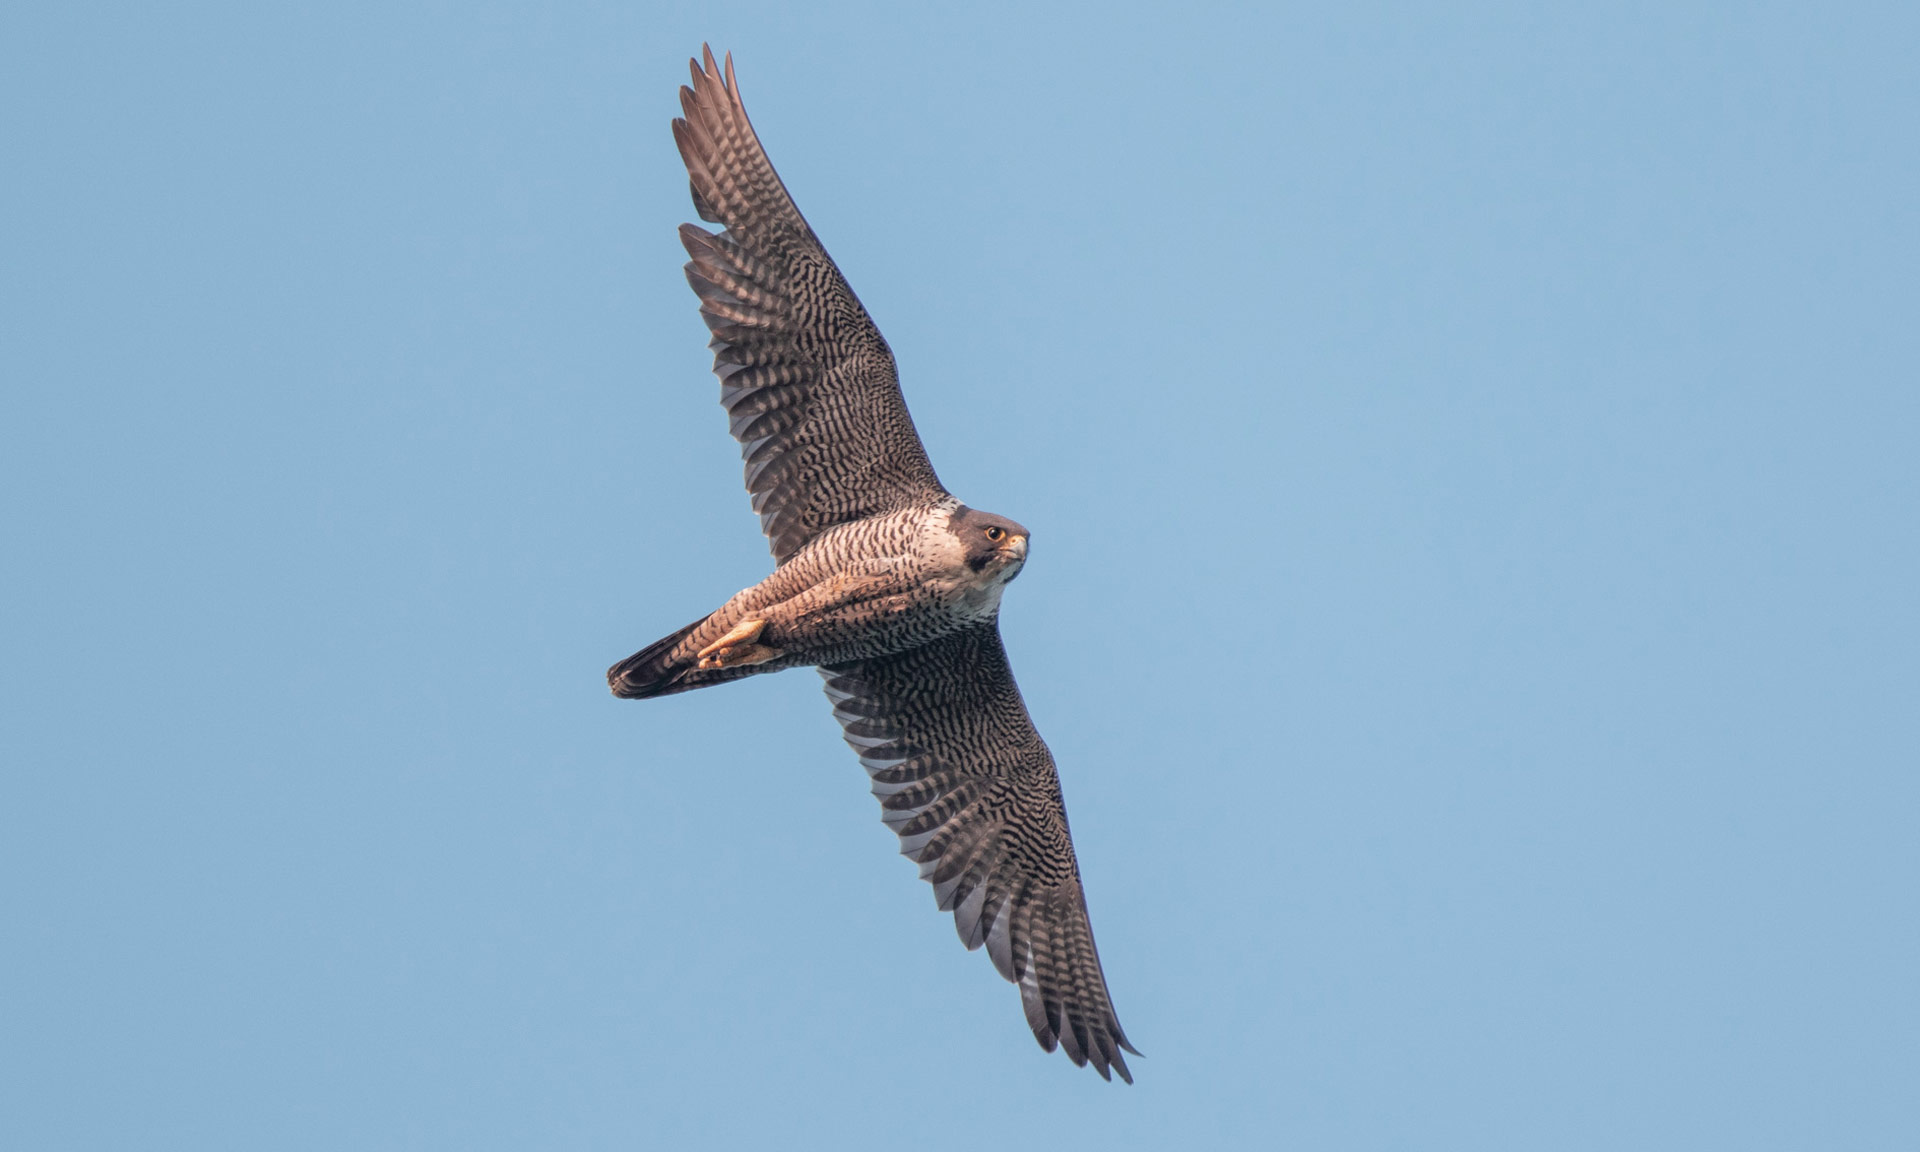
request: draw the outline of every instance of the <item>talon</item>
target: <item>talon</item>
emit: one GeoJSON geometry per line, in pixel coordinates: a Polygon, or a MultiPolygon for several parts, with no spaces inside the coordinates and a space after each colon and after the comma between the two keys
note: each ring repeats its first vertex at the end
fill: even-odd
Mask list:
{"type": "Polygon", "coordinates": [[[702,649],[697,655],[703,659],[724,649],[744,644],[749,644],[758,639],[768,622],[762,619],[748,619],[740,622],[718,640],[702,649]]]}
{"type": "Polygon", "coordinates": [[[764,663],[780,657],[780,651],[755,643],[765,629],[767,621],[760,619],[748,619],[740,622],[721,638],[699,651],[697,669],[704,670],[764,663]]]}

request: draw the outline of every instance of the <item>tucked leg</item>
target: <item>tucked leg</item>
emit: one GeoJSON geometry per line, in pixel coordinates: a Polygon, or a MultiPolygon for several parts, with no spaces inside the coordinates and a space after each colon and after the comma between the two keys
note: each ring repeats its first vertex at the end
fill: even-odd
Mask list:
{"type": "Polygon", "coordinates": [[[698,668],[704,670],[764,663],[779,657],[782,653],[778,650],[756,643],[767,625],[765,619],[746,619],[737,624],[720,639],[700,650],[698,654],[698,668]]]}

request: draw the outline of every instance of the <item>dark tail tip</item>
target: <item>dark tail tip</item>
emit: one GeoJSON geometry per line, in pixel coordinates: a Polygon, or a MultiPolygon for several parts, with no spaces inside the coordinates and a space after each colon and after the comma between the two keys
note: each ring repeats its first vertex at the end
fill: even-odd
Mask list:
{"type": "Polygon", "coordinates": [[[608,685],[615,697],[640,699],[663,695],[694,686],[678,683],[695,666],[690,662],[675,662],[672,658],[673,649],[702,622],[703,618],[657,641],[610,668],[607,674],[608,685]]]}

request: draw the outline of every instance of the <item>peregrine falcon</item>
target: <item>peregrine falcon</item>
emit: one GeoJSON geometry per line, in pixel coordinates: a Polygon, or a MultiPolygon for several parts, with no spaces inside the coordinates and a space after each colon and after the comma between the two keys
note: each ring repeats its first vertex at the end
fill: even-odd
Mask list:
{"type": "Polygon", "coordinates": [[[962,505],[938,481],[906,408],[890,348],[793,202],[748,122],[728,55],[723,71],[705,48],[672,126],[699,216],[722,231],[682,225],[687,277],[699,299],[733,436],[741,443],[747,487],[778,566],[718,609],[611,667],[608,681],[616,697],[648,699],[802,665],[818,667],[845,736],[869,774],[884,816],[971,951],[984,945],[999,973],[1019,987],[1025,1017],[1041,1046],[1132,1083],[1122,1050],[1136,1054],[1115,1016],[1095,946],[1053,759],[1031,722],[1008,665],[997,622],[1002,593],[1027,560],[1029,531],[1017,522],[962,505]]]}

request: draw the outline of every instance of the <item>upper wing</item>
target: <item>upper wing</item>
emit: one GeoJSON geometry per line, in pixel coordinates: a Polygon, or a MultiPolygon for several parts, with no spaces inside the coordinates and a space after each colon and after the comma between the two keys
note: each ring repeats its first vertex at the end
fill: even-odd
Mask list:
{"type": "Polygon", "coordinates": [[[742,446],[747,486],[777,561],[783,561],[822,529],[944,495],[907,412],[889,347],[795,206],[762,149],[741,103],[729,55],[723,80],[710,49],[703,49],[704,63],[694,62],[691,86],[680,89],[685,118],[673,121],[674,136],[687,166],[696,210],[703,219],[727,226],[718,235],[688,224],[679,231],[692,260],[685,268],[709,328],[732,433],[742,446]]]}
{"type": "Polygon", "coordinates": [[[1111,1068],[1132,1083],[1121,1049],[1135,1053],[1114,1014],[1095,947],[1053,759],[1033,727],[1012,676],[995,622],[987,622],[934,643],[890,657],[821,669],[837,717],[869,773],[886,822],[902,837],[902,853],[918,861],[943,910],[952,910],[960,937],[970,950],[984,944],[1000,973],[1019,985],[1027,1019],[1042,1047],[1051,1052],[1058,1043],[1078,1066],[1090,1061],[1104,1078],[1111,1068]]]}

